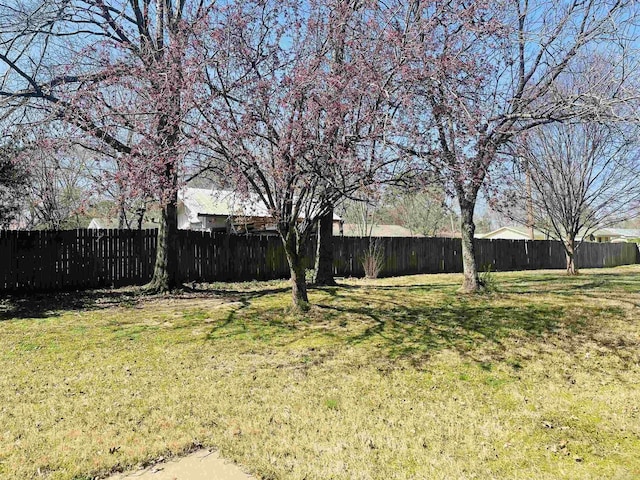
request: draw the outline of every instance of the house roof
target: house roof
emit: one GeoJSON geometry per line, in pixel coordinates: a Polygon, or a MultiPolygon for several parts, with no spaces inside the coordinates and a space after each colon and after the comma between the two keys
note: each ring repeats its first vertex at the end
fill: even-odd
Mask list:
{"type": "MultiPolygon", "coordinates": [[[[412,234],[411,230],[399,225],[374,225],[371,229],[371,237],[421,237],[422,235],[416,235],[412,234]]],[[[350,237],[360,237],[363,229],[362,225],[356,224],[350,224],[346,223],[342,225],[343,236],[350,237]]],[[[338,225],[334,225],[333,230],[333,236],[340,236],[340,228],[338,225]]]]}
{"type": "MultiPolygon", "coordinates": [[[[257,194],[253,193],[246,195],[242,195],[236,192],[228,190],[207,189],[186,187],[182,189],[178,192],[178,198],[182,201],[192,217],[196,217],[199,215],[221,216],[268,217],[272,217],[267,207],[257,194]]],[[[333,220],[340,220],[340,217],[334,213],[333,220]]],[[[197,218],[193,218],[192,221],[198,221],[197,218]]]]}
{"type": "Polygon", "coordinates": [[[611,228],[604,228],[596,231],[593,235],[601,236],[605,236],[621,238],[640,238],[640,229],[633,229],[611,228]]]}
{"type": "MultiPolygon", "coordinates": [[[[527,239],[529,238],[529,230],[527,227],[515,226],[504,226],[490,232],[482,234],[476,234],[475,237],[477,238],[484,239],[499,238],[510,234],[513,236],[518,236],[527,239]]],[[[547,239],[548,235],[544,232],[534,228],[534,239],[547,239]]]]}
{"type": "MultiPolygon", "coordinates": [[[[594,232],[589,236],[598,237],[609,237],[620,240],[640,238],[640,229],[603,228],[594,232]]],[[[476,234],[476,238],[484,239],[499,238],[503,238],[508,235],[519,236],[528,239],[529,233],[527,227],[515,226],[505,226],[484,234],[476,234]]],[[[544,232],[534,228],[534,239],[551,239],[554,235],[548,235],[544,232]]],[[[578,241],[584,237],[583,232],[578,234],[578,241]]]]}
{"type": "MultiPolygon", "coordinates": [[[[119,229],[119,220],[116,218],[93,218],[90,222],[88,228],[93,229],[119,229]]],[[[157,222],[147,220],[142,223],[142,229],[152,229],[160,227],[157,222]]],[[[132,223],[137,227],[137,221],[132,223]]]]}
{"type": "Polygon", "coordinates": [[[267,208],[257,195],[251,194],[245,198],[232,191],[195,188],[183,188],[178,193],[178,197],[188,209],[192,215],[231,216],[264,217],[270,216],[267,208]]]}

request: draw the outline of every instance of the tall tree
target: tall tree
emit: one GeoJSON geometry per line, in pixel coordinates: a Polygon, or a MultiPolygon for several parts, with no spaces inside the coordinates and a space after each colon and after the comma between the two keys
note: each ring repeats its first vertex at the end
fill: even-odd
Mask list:
{"type": "MultiPolygon", "coordinates": [[[[318,219],[316,230],[316,250],[314,274],[313,282],[317,285],[335,285],[333,274],[333,233],[334,205],[328,205],[325,214],[318,219]]],[[[337,19],[330,19],[328,28],[334,31],[329,32],[328,39],[332,50],[329,54],[333,56],[331,68],[339,75],[344,67],[347,42],[347,22],[341,22],[337,19]]],[[[328,141],[330,145],[338,146],[340,130],[336,124],[333,131],[328,133],[328,141]]],[[[342,7],[354,11],[364,6],[360,0],[349,0],[344,2],[342,7]]]]}
{"type": "MultiPolygon", "coordinates": [[[[617,224],[628,219],[640,197],[640,145],[637,140],[637,131],[620,125],[610,125],[594,123],[574,123],[563,125],[548,125],[530,132],[522,139],[520,168],[515,171],[510,191],[516,205],[531,203],[535,225],[562,242],[566,256],[568,274],[575,274],[579,271],[575,258],[576,250],[595,230],[617,224]],[[526,184],[529,179],[531,186],[531,196],[527,194],[526,184]]],[[[516,215],[519,209],[511,209],[516,215]]]]}
{"type": "Polygon", "coordinates": [[[393,223],[401,225],[409,229],[412,233],[427,236],[437,236],[439,232],[445,228],[452,212],[447,204],[447,200],[443,189],[437,185],[422,188],[406,190],[393,189],[385,195],[385,207],[381,213],[382,219],[388,218],[393,223]]]}
{"type": "Polygon", "coordinates": [[[309,235],[320,218],[327,214],[335,203],[361,186],[379,180],[391,160],[384,152],[384,137],[389,121],[389,86],[393,72],[384,56],[387,46],[383,37],[371,32],[382,31],[376,2],[363,2],[362,8],[353,9],[351,3],[326,0],[305,2],[275,1],[247,1],[230,9],[227,19],[210,38],[208,49],[219,60],[209,66],[203,113],[211,127],[206,136],[212,150],[221,159],[227,175],[238,188],[257,195],[274,217],[289,261],[294,307],[303,308],[308,304],[303,261],[309,235]],[[335,54],[336,43],[345,47],[339,60],[335,54]]]}
{"type": "Polygon", "coordinates": [[[167,291],[177,283],[177,254],[175,240],[177,229],[177,192],[181,167],[191,145],[184,121],[194,107],[193,98],[194,77],[202,62],[198,61],[198,39],[206,25],[207,12],[202,7],[202,2],[182,0],[71,0],[60,2],[46,0],[0,0],[0,63],[6,71],[0,84],[0,97],[15,108],[25,106],[38,110],[41,120],[56,120],[72,126],[94,141],[91,147],[118,156],[121,167],[115,180],[158,200],[163,205],[155,266],[150,288],[167,291]]]}
{"type": "Polygon", "coordinates": [[[82,228],[87,226],[88,222],[82,212],[91,201],[93,196],[92,185],[86,167],[86,153],[75,148],[67,151],[60,149],[40,149],[38,144],[30,146],[23,151],[20,163],[29,173],[29,181],[24,191],[25,195],[23,207],[29,211],[28,228],[51,229],[82,228]]]}
{"type": "Polygon", "coordinates": [[[456,196],[460,207],[464,274],[463,292],[474,292],[480,287],[474,249],[474,213],[480,189],[490,183],[491,171],[507,146],[522,132],[541,124],[606,115],[614,115],[617,103],[626,97],[625,85],[634,69],[629,67],[631,46],[636,35],[637,5],[632,1],[505,0],[494,2],[482,2],[417,0],[401,3],[389,25],[394,25],[396,46],[404,52],[403,82],[409,95],[405,148],[440,170],[448,180],[450,192],[456,196]],[[564,91],[558,86],[558,79],[566,72],[579,68],[576,58],[588,50],[592,53],[607,50],[610,66],[600,82],[616,82],[617,88],[605,89],[593,88],[564,91]]]}

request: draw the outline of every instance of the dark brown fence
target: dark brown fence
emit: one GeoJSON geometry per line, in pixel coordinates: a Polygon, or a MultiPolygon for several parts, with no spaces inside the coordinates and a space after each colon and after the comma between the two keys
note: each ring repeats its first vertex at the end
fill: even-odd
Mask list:
{"type": "Polygon", "coordinates": [[[157,232],[153,230],[132,231],[128,230],[87,230],[51,231],[0,231],[0,290],[35,289],[40,290],[79,289],[106,286],[120,286],[143,283],[149,280],[153,271],[155,256],[157,232]]]}
{"type": "MultiPolygon", "coordinates": [[[[381,276],[389,276],[422,273],[450,273],[462,271],[462,255],[460,239],[441,238],[380,238],[384,246],[385,261],[381,276]]],[[[476,247],[476,259],[480,270],[498,271],[565,268],[566,264],[564,251],[561,243],[556,241],[490,240],[478,239],[475,243],[476,247]]],[[[629,243],[583,243],[578,250],[576,260],[579,268],[598,268],[640,263],[640,257],[637,245],[629,243]]],[[[368,239],[343,238],[337,241],[336,254],[345,248],[347,258],[358,259],[368,244],[368,239]]],[[[364,273],[361,263],[351,261],[348,268],[341,272],[340,263],[345,257],[344,253],[336,256],[337,274],[360,276],[364,273]]]]}
{"type": "MultiPolygon", "coordinates": [[[[0,231],[0,290],[43,290],[76,289],[144,284],[151,278],[156,248],[157,230],[73,230],[67,231],[0,231]]],[[[240,236],[215,233],[180,231],[178,236],[179,254],[179,276],[182,281],[224,281],[261,280],[287,277],[289,273],[285,255],[279,238],[274,236],[240,236]]],[[[462,268],[460,239],[444,238],[377,238],[384,250],[385,260],[381,276],[389,276],[422,273],[461,272],[462,268]]],[[[558,268],[564,268],[565,261],[561,243],[551,241],[478,240],[476,256],[481,270],[488,269],[495,271],[558,268]]],[[[577,261],[580,268],[603,267],[640,263],[636,244],[607,244],[585,243],[579,249],[577,261]]],[[[368,238],[334,237],[334,269],[337,276],[363,276],[361,259],[369,244],[368,238]]],[[[307,264],[312,265],[313,255],[310,247],[307,264]]]]}

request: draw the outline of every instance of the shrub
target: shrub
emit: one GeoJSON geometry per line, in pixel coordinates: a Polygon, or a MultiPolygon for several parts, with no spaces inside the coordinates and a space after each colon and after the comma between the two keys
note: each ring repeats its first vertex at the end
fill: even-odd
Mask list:
{"type": "Polygon", "coordinates": [[[363,255],[361,260],[365,273],[365,277],[373,279],[378,277],[384,265],[384,247],[381,241],[377,238],[369,237],[369,243],[367,251],[363,255]]]}

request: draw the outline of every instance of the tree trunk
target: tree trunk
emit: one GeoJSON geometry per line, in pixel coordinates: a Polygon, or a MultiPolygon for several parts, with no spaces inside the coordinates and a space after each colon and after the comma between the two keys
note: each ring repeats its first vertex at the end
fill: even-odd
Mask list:
{"type": "Polygon", "coordinates": [[[475,255],[474,235],[475,231],[475,225],[473,221],[475,202],[471,202],[460,199],[459,201],[461,213],[461,228],[462,250],[462,255],[464,279],[463,284],[460,291],[464,293],[471,293],[476,292],[480,289],[480,285],[475,255]]]}
{"type": "MultiPolygon", "coordinates": [[[[167,292],[175,288],[178,284],[178,245],[177,241],[178,221],[177,217],[178,189],[177,164],[175,160],[166,163],[163,180],[170,194],[163,203],[158,234],[156,259],[153,276],[147,287],[150,291],[167,292]]],[[[176,148],[180,134],[180,126],[177,121],[180,117],[181,106],[180,95],[173,93],[169,100],[168,110],[160,117],[157,129],[158,138],[163,139],[162,148],[171,155],[177,154],[176,148]]],[[[183,72],[178,68],[179,76],[183,72]]]]}
{"type": "Polygon", "coordinates": [[[314,283],[317,285],[336,285],[333,275],[333,208],[318,220],[317,233],[317,244],[314,275],[314,283]]]}
{"type": "Polygon", "coordinates": [[[309,307],[305,274],[305,267],[302,256],[300,255],[301,247],[294,229],[292,229],[284,235],[281,235],[283,240],[286,255],[290,270],[291,280],[293,309],[301,311],[306,311],[309,307]]]}
{"type": "Polygon", "coordinates": [[[567,275],[575,275],[579,274],[575,259],[576,248],[575,243],[575,238],[567,238],[564,243],[566,260],[566,269],[567,275]]]}
{"type": "Polygon", "coordinates": [[[118,223],[118,229],[124,229],[128,227],[128,226],[126,222],[126,214],[124,206],[121,205],[119,208],[118,223]]]}
{"type": "Polygon", "coordinates": [[[137,221],[137,229],[141,231],[142,227],[144,220],[144,216],[146,212],[146,208],[142,207],[136,209],[137,221]]]}
{"type": "Polygon", "coordinates": [[[174,288],[178,285],[178,263],[177,240],[177,193],[174,193],[171,199],[162,209],[157,241],[157,249],[155,265],[152,279],[146,287],[149,290],[156,292],[167,292],[174,288]]]}

